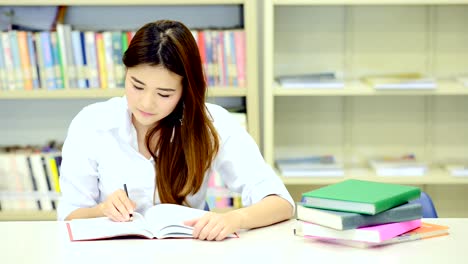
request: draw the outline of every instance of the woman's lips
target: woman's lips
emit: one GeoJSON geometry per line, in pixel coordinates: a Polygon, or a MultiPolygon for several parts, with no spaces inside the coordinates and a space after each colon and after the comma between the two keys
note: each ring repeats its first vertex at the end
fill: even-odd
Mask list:
{"type": "Polygon", "coordinates": [[[143,110],[139,110],[139,112],[140,112],[142,116],[146,117],[150,117],[154,115],[154,114],[142,111],[143,110]]]}

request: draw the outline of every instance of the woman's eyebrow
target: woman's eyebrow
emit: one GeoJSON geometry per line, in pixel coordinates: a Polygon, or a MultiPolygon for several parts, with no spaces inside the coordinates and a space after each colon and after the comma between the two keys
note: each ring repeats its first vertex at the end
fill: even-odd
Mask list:
{"type": "Polygon", "coordinates": [[[158,88],[160,87],[156,88],[156,89],[168,92],[175,92],[176,90],[177,89],[167,88],[158,88]]]}
{"type": "MultiPolygon", "coordinates": [[[[175,92],[176,90],[177,89],[169,88],[165,88],[160,87],[156,88],[156,89],[167,92],[175,92]]],[[[131,79],[136,82],[138,83],[146,86],[146,84],[138,79],[132,76],[131,75],[131,79]]]]}
{"type": "Polygon", "coordinates": [[[145,83],[132,76],[131,75],[131,79],[140,84],[145,85],[147,85],[145,83]]]}

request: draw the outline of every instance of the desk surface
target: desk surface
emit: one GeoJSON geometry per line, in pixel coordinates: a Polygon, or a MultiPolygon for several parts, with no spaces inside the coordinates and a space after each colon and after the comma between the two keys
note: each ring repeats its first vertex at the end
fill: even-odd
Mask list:
{"type": "Polygon", "coordinates": [[[70,242],[68,236],[64,222],[0,222],[0,262],[5,264],[16,263],[107,263],[111,264],[116,263],[216,263],[316,263],[320,262],[343,263],[468,263],[468,219],[441,219],[424,219],[424,221],[441,224],[449,226],[450,235],[442,237],[396,244],[372,249],[361,249],[317,242],[293,235],[294,220],[259,229],[241,232],[240,237],[219,242],[202,241],[191,239],[176,239],[158,240],[136,239],[120,239],[83,242],[70,242]]]}

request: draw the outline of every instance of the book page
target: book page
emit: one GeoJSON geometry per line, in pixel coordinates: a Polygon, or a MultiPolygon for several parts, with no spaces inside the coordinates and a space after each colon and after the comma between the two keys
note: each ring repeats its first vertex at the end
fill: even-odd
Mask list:
{"type": "Polygon", "coordinates": [[[86,240],[99,239],[122,236],[135,235],[143,236],[149,238],[153,238],[151,231],[146,226],[145,220],[141,214],[135,212],[133,216],[133,221],[127,222],[115,222],[106,217],[83,219],[76,219],[69,222],[70,229],[73,240],[86,240]]]}
{"type": "MultiPolygon", "coordinates": [[[[192,232],[193,228],[184,225],[183,222],[189,220],[201,217],[208,212],[203,210],[179,205],[171,204],[159,204],[150,208],[146,211],[144,215],[147,223],[151,228],[152,232],[158,237],[163,236],[169,232],[184,233],[190,235],[187,237],[191,237],[192,232]],[[164,228],[171,226],[171,228],[166,231],[163,231],[164,228]]],[[[180,233],[178,236],[174,236],[170,235],[166,237],[180,237],[180,233]]]]}

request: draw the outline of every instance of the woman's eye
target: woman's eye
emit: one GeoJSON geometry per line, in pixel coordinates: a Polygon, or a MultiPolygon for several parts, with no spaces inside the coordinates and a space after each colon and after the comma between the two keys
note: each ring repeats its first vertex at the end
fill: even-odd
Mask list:
{"type": "Polygon", "coordinates": [[[167,98],[171,95],[166,95],[158,93],[158,95],[164,98],[167,98]]]}
{"type": "Polygon", "coordinates": [[[134,88],[138,90],[143,90],[143,88],[142,87],[138,87],[134,85],[134,88]]]}

